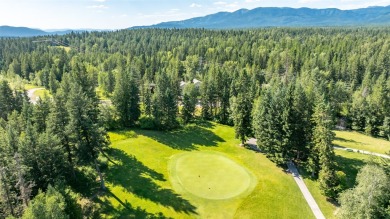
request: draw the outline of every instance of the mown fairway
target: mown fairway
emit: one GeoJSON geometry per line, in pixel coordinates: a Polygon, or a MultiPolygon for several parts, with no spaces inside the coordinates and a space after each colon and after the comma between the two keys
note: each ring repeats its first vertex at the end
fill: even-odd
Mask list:
{"type": "Polygon", "coordinates": [[[250,151],[239,146],[239,142],[234,139],[234,131],[231,127],[210,123],[193,125],[181,130],[170,132],[162,132],[139,130],[133,130],[110,133],[112,148],[109,154],[111,161],[105,175],[110,192],[106,196],[101,198],[101,203],[108,218],[150,217],[195,218],[313,218],[312,213],[291,176],[268,160],[264,155],[250,151]]]}
{"type": "Polygon", "coordinates": [[[375,138],[363,134],[358,132],[352,131],[335,131],[336,137],[334,142],[335,146],[337,146],[362,150],[378,153],[384,154],[390,151],[390,141],[387,141],[383,139],[375,138]]]}

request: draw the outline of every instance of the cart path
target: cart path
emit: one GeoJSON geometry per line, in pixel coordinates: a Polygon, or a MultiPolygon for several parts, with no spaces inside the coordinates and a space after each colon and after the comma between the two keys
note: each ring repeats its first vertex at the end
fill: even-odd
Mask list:
{"type": "Polygon", "coordinates": [[[355,149],[351,148],[347,148],[336,146],[334,146],[334,149],[341,150],[350,151],[352,152],[365,154],[370,155],[376,156],[388,159],[390,159],[390,156],[388,155],[377,153],[372,152],[368,151],[355,149]]]}
{"type": "Polygon", "coordinates": [[[313,213],[317,219],[325,219],[325,218],[318,205],[308,189],[304,182],[302,177],[300,176],[298,171],[293,162],[291,161],[290,160],[287,164],[289,170],[293,176],[295,181],[300,189],[303,195],[310,207],[313,213]]]}
{"type": "MultiPolygon", "coordinates": [[[[313,213],[317,219],[325,219],[324,215],[323,214],[315,200],[311,194],[299,173],[295,165],[291,160],[287,164],[289,171],[293,176],[294,179],[302,193],[313,213]]],[[[260,152],[262,151],[257,148],[257,143],[255,138],[249,138],[246,143],[248,148],[255,151],[260,152]]]]}

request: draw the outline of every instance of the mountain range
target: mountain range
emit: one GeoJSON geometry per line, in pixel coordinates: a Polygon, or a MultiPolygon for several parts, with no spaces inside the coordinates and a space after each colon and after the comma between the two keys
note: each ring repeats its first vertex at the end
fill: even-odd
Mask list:
{"type": "MultiPolygon", "coordinates": [[[[390,26],[390,6],[380,7],[378,6],[365,8],[349,10],[342,10],[334,8],[320,9],[305,8],[271,7],[261,7],[250,10],[246,9],[242,9],[232,12],[220,12],[202,17],[198,17],[180,21],[170,21],[148,26],[138,26],[132,27],[129,29],[152,28],[195,28],[218,29],[258,28],[259,27],[317,27],[340,26],[390,26]]],[[[61,35],[73,32],[91,31],[90,29],[80,30],[44,30],[22,27],[0,26],[0,37],[28,37],[46,35],[61,35]]]]}
{"type": "Polygon", "coordinates": [[[59,30],[61,29],[55,30],[44,30],[25,27],[2,26],[1,26],[0,27],[0,37],[32,37],[36,36],[53,35],[62,35],[67,34],[73,32],[97,31],[101,31],[100,30],[88,29],[76,29],[78,30],[67,29],[59,30]]]}
{"type": "Polygon", "coordinates": [[[149,26],[142,26],[132,27],[133,29],[140,28],[195,28],[218,29],[250,28],[263,27],[308,27],[347,26],[390,26],[390,6],[382,7],[378,6],[351,10],[342,10],[334,8],[320,9],[305,8],[271,7],[261,7],[250,10],[246,9],[241,9],[234,12],[221,12],[202,17],[198,17],[180,21],[165,22],[149,26]]]}

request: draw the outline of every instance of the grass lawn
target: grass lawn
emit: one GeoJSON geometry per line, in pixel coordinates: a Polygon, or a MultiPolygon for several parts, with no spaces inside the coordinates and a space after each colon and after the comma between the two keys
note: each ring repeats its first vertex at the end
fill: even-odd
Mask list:
{"type": "Polygon", "coordinates": [[[25,90],[29,90],[35,88],[44,88],[41,86],[39,86],[31,84],[24,84],[24,88],[25,90]]]}
{"type": "MultiPolygon", "coordinates": [[[[347,178],[347,186],[350,188],[354,186],[356,178],[357,172],[371,159],[371,155],[362,154],[340,150],[335,150],[336,156],[336,161],[339,169],[345,173],[347,178]]],[[[325,196],[322,195],[319,188],[319,184],[317,181],[310,178],[309,174],[303,173],[305,183],[319,206],[321,210],[326,218],[335,218],[335,214],[337,211],[337,206],[327,200],[325,196]]]]}
{"type": "MultiPolygon", "coordinates": [[[[335,131],[336,135],[336,138],[333,143],[338,146],[358,149],[363,150],[371,151],[379,153],[383,153],[390,150],[390,142],[384,140],[371,137],[357,132],[343,131],[335,131]]],[[[352,152],[341,150],[335,150],[336,156],[336,161],[339,169],[343,171],[346,175],[347,179],[347,186],[350,188],[354,186],[356,180],[356,176],[358,172],[366,163],[370,161],[373,157],[369,155],[352,152]]],[[[337,206],[328,201],[321,193],[319,188],[319,184],[317,181],[310,179],[309,173],[308,175],[302,170],[304,178],[306,184],[319,206],[326,218],[335,218],[335,212],[337,212],[337,206]]]]}
{"type": "Polygon", "coordinates": [[[38,90],[33,93],[34,98],[35,97],[39,97],[42,98],[46,95],[48,97],[52,96],[51,95],[49,91],[45,89],[41,89],[43,90],[38,90]]]}
{"type": "Polygon", "coordinates": [[[333,143],[337,146],[357,149],[384,154],[390,151],[390,141],[387,141],[383,139],[376,138],[362,134],[358,132],[352,131],[335,131],[336,137],[334,142],[333,143]]]}
{"type": "Polygon", "coordinates": [[[206,123],[197,125],[192,125],[180,130],[169,132],[162,132],[142,130],[133,130],[114,132],[110,133],[112,144],[109,154],[111,161],[105,172],[105,178],[110,192],[99,198],[107,218],[127,218],[131,217],[140,218],[150,217],[173,218],[315,218],[292,177],[261,154],[240,147],[238,140],[234,139],[234,128],[213,123],[206,123]]]}

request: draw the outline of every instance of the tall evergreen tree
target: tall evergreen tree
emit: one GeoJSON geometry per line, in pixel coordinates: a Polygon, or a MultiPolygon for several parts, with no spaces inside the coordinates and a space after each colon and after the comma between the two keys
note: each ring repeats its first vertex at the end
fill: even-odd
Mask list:
{"type": "Polygon", "coordinates": [[[120,70],[115,78],[117,78],[115,87],[112,98],[113,105],[115,106],[119,114],[121,124],[126,127],[133,126],[138,119],[140,115],[139,94],[139,90],[137,84],[137,79],[133,72],[125,71],[120,70]]]}
{"type": "Polygon", "coordinates": [[[7,119],[8,114],[12,112],[14,109],[14,101],[15,101],[12,90],[11,89],[6,80],[2,80],[1,82],[0,80],[0,117],[4,119],[7,119]]]}
{"type": "Polygon", "coordinates": [[[250,92],[250,79],[245,69],[240,74],[235,83],[236,85],[237,95],[232,97],[230,105],[231,105],[231,115],[234,125],[236,138],[240,139],[241,143],[244,144],[247,137],[251,135],[252,131],[251,125],[252,99],[250,92]]]}
{"type": "Polygon", "coordinates": [[[109,144],[109,141],[105,129],[99,126],[99,123],[94,116],[94,112],[98,110],[96,104],[92,109],[93,104],[91,99],[82,91],[82,87],[78,83],[74,82],[71,86],[70,92],[68,98],[69,98],[66,106],[69,114],[69,122],[66,128],[69,135],[70,144],[75,150],[77,159],[79,163],[94,166],[99,176],[101,184],[101,188],[105,189],[104,180],[97,161],[99,153],[109,144]]]}
{"type": "Polygon", "coordinates": [[[183,106],[181,114],[185,124],[189,122],[193,119],[194,115],[194,113],[197,101],[198,91],[194,84],[190,83],[185,86],[183,90],[183,103],[182,101],[183,106]]]}
{"type": "Polygon", "coordinates": [[[313,146],[309,159],[309,167],[313,174],[319,173],[320,188],[324,194],[328,197],[333,198],[337,198],[337,187],[339,183],[337,177],[335,169],[335,155],[333,147],[332,142],[334,138],[334,133],[332,132],[333,122],[331,117],[331,113],[329,104],[325,102],[324,96],[321,96],[318,101],[314,109],[313,122],[315,125],[313,132],[313,138],[312,142],[313,146]]]}
{"type": "Polygon", "coordinates": [[[177,122],[176,117],[178,112],[177,101],[177,94],[172,86],[171,79],[167,74],[162,72],[156,75],[156,86],[155,91],[153,97],[153,115],[160,129],[167,130],[177,127],[177,122]]]}

